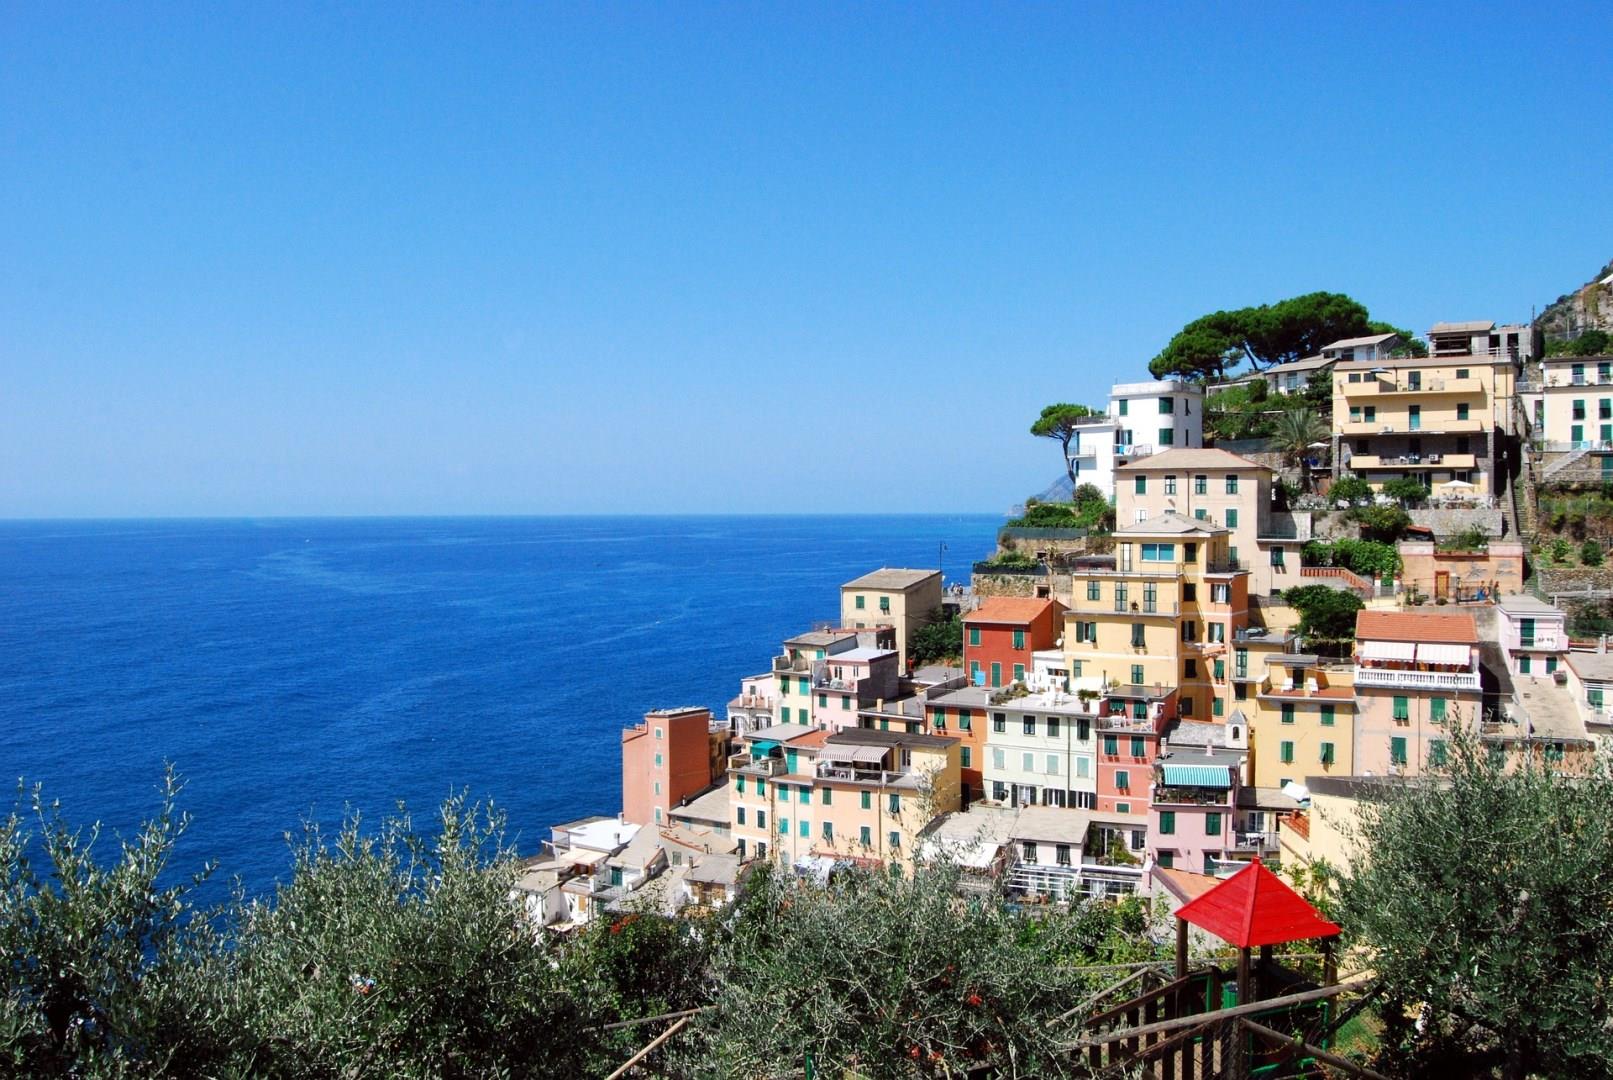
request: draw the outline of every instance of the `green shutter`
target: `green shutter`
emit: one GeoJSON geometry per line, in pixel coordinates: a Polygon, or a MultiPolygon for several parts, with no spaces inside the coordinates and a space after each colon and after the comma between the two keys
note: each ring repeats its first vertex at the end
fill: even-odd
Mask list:
{"type": "Polygon", "coordinates": [[[1404,696],[1395,696],[1393,699],[1393,718],[1398,721],[1404,721],[1409,719],[1409,699],[1404,696]]]}
{"type": "Polygon", "coordinates": [[[1285,740],[1280,743],[1280,750],[1281,762],[1285,764],[1293,763],[1294,757],[1294,741],[1285,740]]]}
{"type": "Polygon", "coordinates": [[[1218,812],[1211,812],[1205,815],[1205,834],[1208,836],[1215,836],[1220,834],[1222,830],[1222,814],[1218,812]]]}
{"type": "Polygon", "coordinates": [[[1430,702],[1430,718],[1433,723],[1444,723],[1446,716],[1446,707],[1447,703],[1446,699],[1440,698],[1433,698],[1430,702]]]}
{"type": "Polygon", "coordinates": [[[1162,835],[1169,835],[1174,833],[1176,815],[1174,811],[1162,811],[1160,814],[1160,828],[1159,830],[1162,835]]]}

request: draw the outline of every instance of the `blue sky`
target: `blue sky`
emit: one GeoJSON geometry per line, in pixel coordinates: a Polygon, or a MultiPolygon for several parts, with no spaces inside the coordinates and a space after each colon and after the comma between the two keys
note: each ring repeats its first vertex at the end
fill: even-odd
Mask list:
{"type": "Polygon", "coordinates": [[[1523,319],[1613,258],[1612,6],[1226,6],[514,6],[0,5],[0,16],[0,516],[1000,510],[1060,473],[1056,448],[1024,431],[1049,400],[1101,400],[1110,381],[1136,377],[1176,327],[1203,312],[1325,288],[1354,294],[1379,317],[1420,330],[1439,318],[1523,319]]]}

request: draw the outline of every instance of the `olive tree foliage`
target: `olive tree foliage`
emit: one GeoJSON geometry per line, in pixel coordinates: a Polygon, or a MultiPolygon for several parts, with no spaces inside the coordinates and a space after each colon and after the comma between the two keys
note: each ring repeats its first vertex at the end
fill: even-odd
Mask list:
{"type": "Polygon", "coordinates": [[[416,830],[405,813],[365,830],[355,817],[329,839],[310,827],[294,845],[290,879],[268,899],[237,898],[219,910],[196,910],[184,884],[164,885],[164,873],[187,820],[173,809],[179,786],[170,774],[160,813],[104,867],[94,857],[95,832],[75,833],[50,807],[38,806],[39,843],[18,811],[0,828],[0,945],[7,959],[0,1009],[0,1072],[84,1076],[322,1077],[348,1075],[424,1077],[603,1074],[636,1049],[638,1033],[600,1031],[604,1023],[703,1003],[708,944],[683,923],[643,916],[607,921],[562,944],[535,930],[512,889],[519,866],[503,842],[499,814],[452,797],[430,830],[416,830]],[[50,874],[36,872],[29,853],[41,847],[50,874]]]}
{"type": "Polygon", "coordinates": [[[1538,758],[1513,752],[1504,764],[1457,723],[1451,733],[1447,763],[1430,782],[1399,789],[1365,803],[1354,840],[1365,855],[1339,883],[1344,927],[1365,955],[1363,966],[1381,974],[1390,995],[1384,1062],[1412,1075],[1482,1075],[1578,1077],[1613,1073],[1613,814],[1613,776],[1605,753],[1579,775],[1565,776],[1538,758]],[[1420,1007],[1423,1023],[1415,1027],[1404,1019],[1420,1007]]]}
{"type": "Polygon", "coordinates": [[[1160,956],[1148,942],[1142,907],[1094,903],[1033,920],[1009,909],[994,895],[960,899],[955,869],[923,866],[912,878],[870,869],[838,874],[826,885],[795,881],[770,870],[755,875],[729,938],[716,952],[716,1008],[701,1016],[676,1054],[675,1075],[799,1077],[810,1060],[816,1075],[876,1078],[957,1075],[972,1067],[992,1064],[1005,1078],[1079,1075],[1076,1063],[1058,1048],[1073,1036],[1062,1014],[1115,974],[1076,970],[1115,957],[1160,956]]]}

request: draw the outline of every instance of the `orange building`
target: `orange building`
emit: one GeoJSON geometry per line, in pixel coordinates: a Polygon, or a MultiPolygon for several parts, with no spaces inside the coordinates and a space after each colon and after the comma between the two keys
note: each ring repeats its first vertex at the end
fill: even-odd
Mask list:
{"type": "Polygon", "coordinates": [[[717,783],[725,774],[729,735],[726,725],[715,719],[707,708],[688,707],[648,712],[643,724],[625,729],[622,736],[623,820],[641,825],[666,825],[671,807],[717,783]]]}
{"type": "Polygon", "coordinates": [[[1023,682],[1032,669],[1032,652],[1052,648],[1062,633],[1064,605],[1057,600],[1041,598],[992,597],[964,617],[965,636],[964,657],[971,685],[999,687],[1015,682],[1023,682]]]}

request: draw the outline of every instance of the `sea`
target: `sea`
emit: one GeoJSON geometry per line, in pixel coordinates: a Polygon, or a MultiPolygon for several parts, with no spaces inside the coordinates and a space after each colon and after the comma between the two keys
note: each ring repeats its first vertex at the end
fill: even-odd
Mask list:
{"type": "Polygon", "coordinates": [[[372,823],[404,804],[423,827],[451,792],[490,801],[507,815],[507,842],[523,853],[534,852],[556,822],[620,809],[619,733],[650,709],[703,704],[720,713],[744,676],[767,670],[783,639],[838,616],[838,585],[879,566],[942,567],[949,581],[968,579],[969,563],[990,553],[999,515],[919,516],[583,517],[80,521],[0,522],[0,777],[43,792],[75,826],[103,828],[97,850],[105,860],[159,808],[163,769],[171,763],[185,784],[178,804],[192,819],[171,864],[174,876],[218,864],[197,895],[199,903],[223,902],[237,881],[249,895],[265,895],[290,877],[290,842],[308,822],[329,829],[353,813],[372,823]]]}

